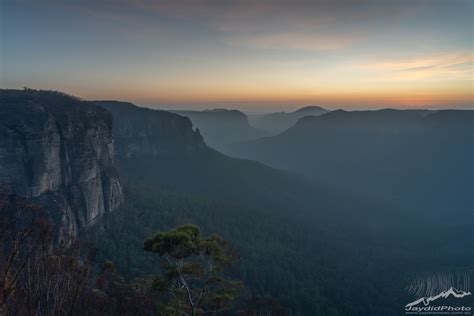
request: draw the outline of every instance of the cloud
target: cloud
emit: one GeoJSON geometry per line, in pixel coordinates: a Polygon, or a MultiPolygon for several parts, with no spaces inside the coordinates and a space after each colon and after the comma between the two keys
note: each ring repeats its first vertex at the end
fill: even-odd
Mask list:
{"type": "MultiPolygon", "coordinates": [[[[193,24],[198,28],[205,27],[224,43],[234,46],[250,47],[259,49],[298,50],[335,50],[344,48],[354,44],[369,33],[376,32],[375,24],[384,19],[398,17],[416,12],[422,2],[400,2],[368,0],[350,0],[340,1],[318,0],[307,1],[251,0],[234,1],[192,0],[177,1],[165,0],[160,1],[150,0],[86,0],[79,2],[68,2],[64,5],[75,11],[108,21],[119,28],[131,19],[140,25],[146,25],[146,29],[160,28],[160,23],[165,23],[170,29],[172,20],[178,25],[183,22],[193,24]]],[[[58,0],[47,0],[56,5],[61,4],[58,0]]]]}
{"type": "MultiPolygon", "coordinates": [[[[210,33],[212,37],[227,45],[265,49],[308,51],[330,51],[339,50],[358,44],[368,38],[377,38],[386,31],[380,28],[387,28],[389,33],[391,24],[396,28],[404,24],[406,18],[413,20],[433,19],[432,13],[447,12],[454,14],[472,9],[471,1],[456,1],[448,3],[442,0],[385,1],[375,0],[343,0],[339,1],[321,0],[298,0],[294,1],[272,0],[242,0],[238,1],[226,0],[94,0],[71,1],[48,0],[35,0],[39,2],[51,3],[54,7],[62,6],[81,14],[85,14],[105,23],[111,24],[118,31],[128,28],[131,33],[144,30],[153,37],[154,30],[160,30],[159,36],[164,36],[167,31],[172,34],[181,28],[192,25],[194,29],[210,33]]],[[[33,0],[20,0],[28,2],[33,0]]]]}
{"type": "Polygon", "coordinates": [[[322,34],[314,34],[296,33],[285,32],[281,33],[265,34],[259,35],[237,36],[228,38],[224,40],[227,44],[234,46],[242,46],[254,48],[265,49],[294,50],[323,51],[328,51],[340,49],[348,46],[354,42],[358,38],[356,35],[350,36],[337,36],[322,34]]]}
{"type": "Polygon", "coordinates": [[[372,5],[374,1],[344,1],[340,2],[315,0],[290,2],[284,1],[247,1],[239,2],[240,5],[209,16],[209,25],[219,32],[222,42],[232,46],[240,46],[261,49],[291,50],[304,51],[332,51],[342,49],[357,43],[373,31],[373,24],[385,16],[395,17],[406,12],[414,12],[404,6],[382,5],[372,5]]]}
{"type": "Polygon", "coordinates": [[[472,80],[473,74],[473,69],[474,55],[471,53],[454,53],[452,54],[441,54],[404,59],[388,60],[380,62],[366,63],[353,65],[352,68],[371,72],[377,74],[383,79],[400,81],[405,80],[432,79],[436,79],[449,80],[453,79],[464,80],[472,80]]]}

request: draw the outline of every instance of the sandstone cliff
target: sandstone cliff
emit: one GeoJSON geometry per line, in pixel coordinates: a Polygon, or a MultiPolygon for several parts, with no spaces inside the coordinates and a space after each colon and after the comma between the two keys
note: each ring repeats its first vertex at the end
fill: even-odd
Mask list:
{"type": "Polygon", "coordinates": [[[61,238],[71,235],[75,236],[85,227],[93,223],[103,214],[117,209],[123,199],[121,187],[113,159],[112,118],[105,110],[75,98],[55,92],[27,90],[0,90],[0,185],[10,193],[36,201],[51,213],[61,238]]]}
{"type": "Polygon", "coordinates": [[[199,130],[193,130],[193,126],[189,118],[161,110],[155,110],[138,107],[131,103],[116,101],[96,101],[95,104],[107,110],[113,115],[114,127],[115,154],[119,161],[139,157],[147,156],[156,158],[159,157],[173,157],[177,155],[192,155],[195,151],[208,150],[199,130]]]}

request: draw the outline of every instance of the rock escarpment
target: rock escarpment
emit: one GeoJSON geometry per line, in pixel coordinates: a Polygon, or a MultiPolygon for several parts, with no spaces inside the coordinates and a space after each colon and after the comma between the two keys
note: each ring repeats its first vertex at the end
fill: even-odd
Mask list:
{"type": "Polygon", "coordinates": [[[220,151],[225,152],[226,145],[238,142],[253,140],[267,135],[268,134],[264,131],[253,127],[249,124],[248,117],[243,113],[237,110],[218,109],[197,111],[172,111],[175,113],[189,118],[192,122],[194,126],[200,130],[208,145],[220,151]]]}
{"type": "Polygon", "coordinates": [[[75,236],[85,227],[95,222],[102,214],[113,211],[119,207],[123,199],[122,191],[113,158],[112,121],[110,114],[106,111],[87,102],[56,92],[28,90],[0,90],[0,184],[3,190],[34,201],[41,205],[51,214],[60,238],[75,236]]]}
{"type": "Polygon", "coordinates": [[[176,114],[160,110],[155,110],[138,107],[131,103],[116,101],[95,101],[95,104],[107,110],[113,115],[114,127],[115,154],[119,161],[146,157],[159,158],[168,157],[175,158],[177,155],[181,157],[191,155],[207,149],[206,145],[203,138],[198,130],[193,130],[193,125],[189,119],[176,114]]]}

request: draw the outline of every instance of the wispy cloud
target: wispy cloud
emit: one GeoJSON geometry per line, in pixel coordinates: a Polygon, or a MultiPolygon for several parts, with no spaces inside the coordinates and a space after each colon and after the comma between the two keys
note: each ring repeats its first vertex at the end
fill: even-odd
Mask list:
{"type": "Polygon", "coordinates": [[[282,32],[284,33],[279,33],[256,35],[247,35],[230,37],[224,40],[226,43],[233,46],[244,46],[253,48],[266,49],[293,50],[326,51],[337,50],[348,46],[357,40],[359,38],[355,35],[349,36],[330,36],[322,34],[312,34],[296,33],[282,32]]]}
{"type": "Polygon", "coordinates": [[[386,80],[395,80],[400,81],[404,80],[433,79],[439,79],[446,80],[450,79],[467,80],[472,80],[473,76],[473,70],[474,54],[470,53],[458,53],[456,54],[442,54],[405,59],[389,60],[379,62],[367,63],[353,65],[353,68],[371,72],[386,80]]]}
{"type": "Polygon", "coordinates": [[[350,46],[363,39],[366,34],[376,31],[372,24],[384,19],[396,18],[417,12],[423,1],[394,3],[390,1],[382,2],[374,0],[344,1],[334,1],[320,0],[287,2],[287,1],[253,0],[231,1],[196,0],[181,1],[129,0],[86,0],[79,2],[61,2],[57,0],[46,0],[57,5],[62,5],[78,12],[113,23],[117,28],[131,19],[139,25],[145,25],[147,29],[159,28],[160,22],[174,20],[195,23],[197,27],[207,26],[208,30],[216,33],[221,42],[233,46],[250,47],[260,49],[327,51],[337,50],[350,46]]]}

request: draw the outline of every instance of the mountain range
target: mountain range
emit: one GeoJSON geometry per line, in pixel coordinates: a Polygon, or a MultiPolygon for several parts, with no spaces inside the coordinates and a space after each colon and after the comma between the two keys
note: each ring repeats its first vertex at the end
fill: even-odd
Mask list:
{"type": "Polygon", "coordinates": [[[0,183],[8,192],[39,204],[49,210],[60,235],[70,234],[93,245],[99,262],[113,260],[121,274],[130,279],[157,274],[159,259],[143,252],[143,239],[159,230],[167,230],[185,223],[197,223],[205,233],[217,232],[230,242],[241,256],[231,274],[248,285],[249,295],[274,297],[286,307],[289,315],[398,315],[405,301],[401,292],[405,277],[420,270],[437,270],[447,265],[472,266],[472,238],[463,238],[472,232],[472,155],[473,117],[470,111],[334,111],[318,116],[304,116],[292,127],[278,135],[224,146],[238,158],[230,157],[209,146],[206,138],[189,117],[166,111],[150,109],[119,101],[87,101],[58,92],[27,90],[0,90],[0,183]]]}
{"type": "Polygon", "coordinates": [[[280,112],[272,113],[261,115],[254,115],[251,120],[251,124],[260,129],[266,131],[270,134],[274,135],[282,132],[291,127],[301,118],[308,116],[319,116],[330,111],[318,106],[307,106],[292,112],[280,112]]]}
{"type": "Polygon", "coordinates": [[[250,125],[246,114],[237,110],[217,109],[211,109],[213,110],[193,111],[170,111],[172,112],[189,118],[192,122],[193,126],[201,132],[205,139],[207,144],[213,148],[220,149],[225,145],[238,142],[256,139],[268,135],[268,133],[261,129],[256,128],[250,125]]]}
{"type": "Polygon", "coordinates": [[[333,111],[317,117],[303,117],[293,127],[278,135],[233,145],[225,151],[231,155],[243,158],[256,160],[274,167],[299,173],[323,183],[331,184],[370,199],[381,199],[389,204],[428,210],[431,215],[439,216],[470,213],[474,206],[474,173],[472,169],[474,158],[474,111],[464,110],[398,110],[387,109],[370,111],[333,111]]]}

